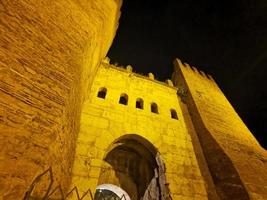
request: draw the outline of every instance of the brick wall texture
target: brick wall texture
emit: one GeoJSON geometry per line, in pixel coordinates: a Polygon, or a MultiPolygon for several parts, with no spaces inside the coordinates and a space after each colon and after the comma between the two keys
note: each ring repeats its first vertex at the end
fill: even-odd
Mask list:
{"type": "MultiPolygon", "coordinates": [[[[134,73],[131,66],[124,68],[110,64],[109,59],[105,57],[117,30],[121,4],[120,0],[1,0],[0,5],[0,178],[0,200],[13,200],[22,199],[34,179],[45,170],[52,166],[55,185],[61,184],[64,193],[74,186],[78,187],[81,194],[89,189],[94,192],[98,184],[112,183],[127,191],[132,200],[153,198],[154,199],[184,199],[261,200],[267,199],[267,153],[259,144],[237,114],[213,79],[209,76],[176,59],[172,80],[165,83],[154,80],[154,76],[151,72],[147,77],[134,73]],[[127,104],[120,104],[120,97],[127,98],[121,101],[127,104]],[[100,90],[107,94],[103,97],[103,93],[99,95],[100,90]]],[[[43,181],[34,192],[35,197],[40,197],[46,190],[49,182],[43,181]]]]}
{"type": "MultiPolygon", "coordinates": [[[[166,184],[171,194],[173,199],[208,199],[207,191],[205,181],[200,171],[199,167],[189,132],[185,122],[181,107],[181,103],[177,97],[177,88],[168,85],[114,66],[107,63],[102,63],[96,76],[88,100],[83,104],[80,128],[80,133],[77,142],[77,146],[72,181],[72,185],[79,185],[80,192],[84,192],[89,188],[94,189],[97,185],[102,183],[103,171],[115,170],[115,172],[109,172],[108,179],[105,179],[106,183],[113,183],[131,191],[138,185],[132,176],[129,181],[124,178],[118,180],[118,175],[113,175],[122,171],[104,161],[107,154],[112,148],[111,146],[119,139],[133,134],[139,136],[153,145],[160,155],[165,165],[166,184]],[[121,94],[128,94],[128,101],[127,105],[120,104],[119,101],[121,94]],[[97,97],[98,91],[104,87],[108,90],[104,99],[97,97]],[[144,105],[143,109],[136,108],[136,100],[140,98],[143,99],[144,105]],[[151,112],[151,105],[154,101],[158,107],[158,114],[151,112]],[[171,108],[177,112],[178,120],[171,118],[171,108]],[[130,189],[124,186],[124,182],[132,185],[130,189]]],[[[144,175],[137,178],[144,182],[144,175]]],[[[134,195],[129,192],[130,198],[135,199],[134,195]]],[[[139,139],[133,137],[132,139],[139,141],[139,139]]]]}
{"type": "Polygon", "coordinates": [[[262,148],[242,121],[220,89],[212,78],[199,71],[195,68],[191,67],[187,64],[183,64],[178,58],[174,62],[175,68],[173,76],[174,83],[180,90],[180,95],[184,102],[186,103],[203,151],[206,160],[215,185],[217,193],[221,199],[267,199],[267,176],[266,172],[267,166],[267,152],[262,148]]]}
{"type": "Polygon", "coordinates": [[[90,86],[100,61],[107,53],[116,32],[121,2],[116,0],[57,0],[53,1],[41,0],[0,0],[0,7],[0,127],[0,199],[7,200],[22,197],[35,176],[50,166],[53,166],[55,182],[61,182],[65,191],[69,184],[79,126],[81,104],[86,97],[85,92],[90,86]]]}

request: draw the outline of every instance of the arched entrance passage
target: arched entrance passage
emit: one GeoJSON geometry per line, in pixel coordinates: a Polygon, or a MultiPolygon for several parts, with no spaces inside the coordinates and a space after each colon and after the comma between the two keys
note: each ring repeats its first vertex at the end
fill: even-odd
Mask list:
{"type": "Polygon", "coordinates": [[[131,200],[148,199],[168,199],[169,195],[168,189],[166,187],[165,170],[164,165],[161,159],[158,152],[154,146],[148,141],[144,138],[138,135],[133,134],[129,134],[121,137],[114,141],[110,146],[104,158],[105,162],[101,168],[101,172],[99,178],[98,185],[105,184],[111,184],[116,185],[120,187],[127,192],[131,199],[131,200]]]}

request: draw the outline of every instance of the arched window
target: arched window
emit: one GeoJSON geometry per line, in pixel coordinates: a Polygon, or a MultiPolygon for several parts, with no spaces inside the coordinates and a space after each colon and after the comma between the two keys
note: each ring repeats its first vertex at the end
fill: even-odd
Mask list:
{"type": "Polygon", "coordinates": [[[170,110],[171,114],[171,118],[175,119],[179,119],[178,118],[177,112],[173,109],[170,110]]]}
{"type": "Polygon", "coordinates": [[[98,92],[97,97],[105,99],[107,93],[107,89],[103,87],[101,88],[100,88],[98,92]]]}
{"type": "Polygon", "coordinates": [[[143,109],[144,105],[143,99],[139,98],[136,100],[136,108],[143,109]]]}
{"type": "Polygon", "coordinates": [[[151,106],[151,112],[159,114],[158,113],[158,107],[156,103],[152,103],[151,106]]]}
{"type": "Polygon", "coordinates": [[[122,94],[121,95],[119,101],[120,104],[127,105],[128,103],[128,95],[124,93],[122,94]]]}

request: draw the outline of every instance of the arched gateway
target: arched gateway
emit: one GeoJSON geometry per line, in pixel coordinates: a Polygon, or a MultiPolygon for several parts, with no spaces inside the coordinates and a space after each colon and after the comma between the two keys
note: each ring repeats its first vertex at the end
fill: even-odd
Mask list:
{"type": "MultiPolygon", "coordinates": [[[[98,185],[103,185],[107,184],[114,185],[119,187],[123,190],[127,192],[131,200],[148,199],[168,199],[168,190],[166,187],[166,182],[164,165],[161,159],[159,154],[154,146],[148,141],[144,138],[138,135],[131,134],[122,136],[111,144],[105,156],[104,161],[105,161],[102,167],[99,178],[98,185]]],[[[109,190],[113,191],[111,186],[109,190]]],[[[103,197],[106,195],[103,193],[103,197]]]]}

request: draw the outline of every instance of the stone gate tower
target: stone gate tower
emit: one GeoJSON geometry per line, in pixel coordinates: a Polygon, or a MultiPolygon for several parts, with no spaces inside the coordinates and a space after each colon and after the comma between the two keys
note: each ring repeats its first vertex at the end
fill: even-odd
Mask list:
{"type": "Polygon", "coordinates": [[[0,200],[32,199],[29,192],[32,188],[38,175],[48,169],[53,168],[53,182],[56,187],[48,187],[50,183],[45,180],[33,193],[36,200],[49,193],[47,189],[60,188],[53,199],[65,199],[67,193],[73,186],[77,186],[81,194],[89,189],[93,192],[98,188],[108,184],[127,193],[132,200],[147,199],[163,200],[171,199],[178,200],[182,199],[193,200],[207,199],[212,200],[267,200],[267,153],[259,144],[244,124],[212,78],[204,73],[193,68],[177,59],[174,62],[174,72],[171,80],[160,82],[154,79],[152,72],[147,77],[134,73],[131,66],[124,68],[110,64],[106,56],[117,30],[122,0],[56,0],[52,1],[42,0],[24,0],[16,1],[0,0],[0,47],[0,200]]]}
{"type": "Polygon", "coordinates": [[[146,76],[133,73],[131,65],[124,68],[110,64],[107,57],[101,64],[95,78],[87,100],[84,104],[82,110],[79,136],[78,136],[72,180],[72,184],[79,186],[80,191],[85,191],[89,188],[95,188],[99,185],[106,184],[117,185],[127,192],[131,199],[220,199],[266,199],[267,176],[266,172],[266,151],[262,149],[256,140],[243,123],[216,84],[212,77],[176,59],[174,65],[173,81],[160,82],[154,79],[154,75],[150,73],[146,76]]]}
{"type": "Polygon", "coordinates": [[[133,73],[130,65],[125,69],[109,64],[107,58],[101,65],[95,79],[87,101],[83,105],[81,120],[80,133],[78,138],[75,161],[73,171],[73,184],[79,186],[79,189],[95,188],[98,184],[111,183],[120,186],[128,193],[132,200],[136,200],[146,196],[151,195],[156,197],[162,195],[162,199],[166,199],[170,192],[179,196],[172,198],[178,198],[182,196],[181,190],[188,191],[188,195],[192,192],[190,187],[194,187],[195,195],[200,198],[206,197],[205,183],[201,175],[197,160],[183,114],[181,102],[177,97],[177,90],[169,79],[167,83],[155,81],[152,73],[147,77],[133,73]]]}

